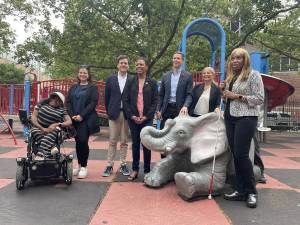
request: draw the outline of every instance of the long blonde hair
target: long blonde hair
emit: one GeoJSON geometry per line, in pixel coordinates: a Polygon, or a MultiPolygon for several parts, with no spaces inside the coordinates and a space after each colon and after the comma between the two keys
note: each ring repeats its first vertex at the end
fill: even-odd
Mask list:
{"type": "Polygon", "coordinates": [[[247,80],[248,77],[251,71],[250,59],[250,55],[249,54],[245,49],[241,48],[237,48],[233,50],[227,61],[227,75],[226,82],[228,82],[230,83],[234,76],[239,76],[240,75],[242,81],[247,80]],[[234,55],[242,56],[243,60],[243,66],[240,74],[237,75],[234,74],[233,72],[232,63],[232,59],[234,55]]]}

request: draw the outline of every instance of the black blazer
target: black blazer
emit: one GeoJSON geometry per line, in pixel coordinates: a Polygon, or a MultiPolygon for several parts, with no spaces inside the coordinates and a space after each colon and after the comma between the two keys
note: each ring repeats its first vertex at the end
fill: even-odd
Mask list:
{"type": "MultiPolygon", "coordinates": [[[[149,78],[151,77],[146,77],[143,89],[143,98],[144,104],[143,115],[146,116],[147,120],[152,120],[154,117],[158,99],[158,89],[156,80],[149,78]]],[[[125,113],[128,119],[129,119],[133,116],[137,116],[139,117],[138,109],[137,109],[138,85],[138,79],[136,76],[132,81],[127,87],[128,90],[125,93],[124,97],[124,101],[123,101],[125,113]]]]}
{"type": "MultiPolygon", "coordinates": [[[[119,116],[121,109],[120,110],[121,104],[121,100],[124,103],[123,97],[125,94],[128,85],[133,78],[132,76],[128,75],[127,74],[127,78],[124,89],[122,95],[121,93],[118,81],[118,76],[117,74],[113,74],[106,79],[105,92],[105,105],[108,117],[111,120],[116,120],[119,116]]],[[[125,118],[126,120],[126,116],[125,114],[125,118]]]]}
{"type": "MultiPolygon", "coordinates": [[[[221,97],[221,93],[220,88],[213,83],[212,82],[211,86],[209,102],[209,112],[213,112],[216,108],[220,106],[221,97]]],[[[192,91],[192,101],[191,105],[189,109],[189,114],[192,115],[194,111],[196,105],[198,101],[204,90],[204,84],[199,84],[194,87],[192,91]]]]}
{"type": "MultiPolygon", "coordinates": [[[[177,112],[178,114],[183,106],[189,107],[192,101],[191,95],[193,84],[192,77],[189,73],[185,71],[181,71],[181,72],[176,92],[176,106],[177,112]]],[[[161,111],[162,116],[165,111],[167,107],[169,100],[171,92],[171,76],[173,72],[169,71],[163,76],[160,88],[159,99],[157,107],[157,111],[161,111]]]]}
{"type": "MultiPolygon", "coordinates": [[[[92,84],[88,84],[87,92],[85,96],[83,101],[84,103],[81,110],[80,111],[80,116],[83,118],[83,122],[87,122],[89,133],[92,134],[100,131],[100,123],[97,112],[96,111],[96,107],[98,103],[99,94],[98,93],[98,87],[92,84]]],[[[71,117],[75,115],[75,114],[72,109],[73,107],[74,101],[76,101],[75,94],[75,88],[80,84],[76,84],[71,87],[68,93],[67,100],[67,107],[68,113],[71,117]]]]}

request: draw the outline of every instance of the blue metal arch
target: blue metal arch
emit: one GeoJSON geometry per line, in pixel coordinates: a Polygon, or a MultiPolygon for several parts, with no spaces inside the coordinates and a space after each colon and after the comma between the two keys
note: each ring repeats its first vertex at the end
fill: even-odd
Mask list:
{"type": "MultiPolygon", "coordinates": [[[[214,41],[210,38],[210,36],[205,33],[197,31],[193,31],[195,32],[189,33],[189,34],[187,38],[188,38],[194,35],[204,36],[209,42],[211,46],[211,53],[210,66],[214,68],[215,64],[215,59],[216,49],[214,41]]],[[[184,54],[185,56],[185,53],[184,54]]]]}
{"type": "MultiPolygon", "coordinates": [[[[225,55],[226,41],[226,37],[225,32],[223,28],[217,21],[207,17],[202,17],[204,18],[199,18],[194,20],[186,26],[183,32],[181,42],[180,48],[179,48],[182,53],[186,56],[186,50],[187,38],[188,38],[193,35],[199,35],[205,37],[209,42],[211,46],[211,60],[210,65],[213,66],[215,65],[216,50],[219,46],[220,50],[220,77],[221,81],[223,81],[225,77],[225,55]],[[207,29],[202,28],[200,26],[197,30],[197,25],[201,24],[209,24],[207,25],[211,27],[206,27],[207,29]],[[210,28],[214,29],[213,30],[213,31],[217,31],[217,34],[212,34],[209,29],[210,28]],[[196,28],[195,32],[192,28],[196,28]],[[202,29],[200,31],[199,28],[201,28],[202,29]]],[[[181,69],[185,69],[186,65],[186,61],[185,58],[181,69]]]]}

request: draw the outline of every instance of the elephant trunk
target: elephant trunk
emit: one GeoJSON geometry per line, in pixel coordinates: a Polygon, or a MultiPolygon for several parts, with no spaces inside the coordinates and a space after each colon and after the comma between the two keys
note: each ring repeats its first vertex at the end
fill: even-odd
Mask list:
{"type": "Polygon", "coordinates": [[[142,144],[149,149],[152,150],[160,152],[164,152],[166,151],[165,146],[166,146],[166,142],[164,136],[164,130],[166,129],[159,131],[161,130],[156,130],[156,129],[150,126],[143,128],[140,135],[142,144]]]}

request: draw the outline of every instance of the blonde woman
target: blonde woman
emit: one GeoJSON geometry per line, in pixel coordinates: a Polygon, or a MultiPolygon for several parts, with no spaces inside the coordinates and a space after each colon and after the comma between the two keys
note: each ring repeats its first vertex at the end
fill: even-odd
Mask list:
{"type": "Polygon", "coordinates": [[[257,191],[255,185],[255,180],[253,172],[253,167],[249,157],[251,141],[255,133],[259,113],[257,105],[263,104],[264,98],[264,89],[261,76],[258,72],[251,69],[250,62],[250,57],[247,51],[241,48],[238,48],[233,50],[228,60],[227,75],[223,95],[226,100],[226,105],[224,115],[228,142],[233,155],[236,177],[236,184],[235,191],[229,194],[225,194],[224,198],[227,200],[236,201],[246,201],[247,206],[254,209],[257,205],[257,191]]]}
{"type": "Polygon", "coordinates": [[[192,102],[189,110],[189,114],[194,117],[197,117],[207,113],[215,111],[216,112],[220,112],[220,108],[221,92],[218,86],[214,83],[214,79],[215,73],[214,69],[210,67],[207,67],[202,70],[203,83],[195,86],[192,91],[192,102]]]}

